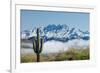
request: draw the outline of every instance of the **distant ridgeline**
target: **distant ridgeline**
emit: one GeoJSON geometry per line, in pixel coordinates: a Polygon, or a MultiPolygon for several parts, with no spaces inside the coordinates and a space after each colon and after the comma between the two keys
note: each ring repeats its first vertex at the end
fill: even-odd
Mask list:
{"type": "MultiPolygon", "coordinates": [[[[57,41],[66,42],[70,40],[79,39],[85,40],[89,40],[90,36],[89,38],[89,31],[85,30],[87,31],[83,31],[82,29],[79,29],[75,27],[69,27],[68,25],[64,24],[57,24],[59,25],[53,24],[48,24],[50,25],[40,27],[40,36],[44,38],[44,42],[50,41],[53,40],[57,41]]],[[[32,41],[36,35],[36,31],[37,27],[35,27],[31,30],[25,30],[21,32],[21,39],[22,39],[25,40],[23,39],[31,40],[32,41]]]]}

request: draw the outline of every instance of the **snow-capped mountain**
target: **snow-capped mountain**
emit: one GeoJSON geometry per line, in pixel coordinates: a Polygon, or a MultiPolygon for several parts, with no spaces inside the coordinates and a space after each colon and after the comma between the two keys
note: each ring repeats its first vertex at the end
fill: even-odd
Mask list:
{"type": "MultiPolygon", "coordinates": [[[[82,31],[82,30],[75,27],[71,27],[71,29],[68,25],[64,24],[57,24],[59,25],[54,24],[50,24],[44,27],[42,27],[40,28],[41,32],[40,30],[40,36],[43,37],[45,42],[47,41],[54,40],[63,42],[67,42],[67,41],[76,39],[89,40],[89,31],[82,31]]],[[[21,33],[21,38],[24,39],[33,40],[33,39],[36,35],[36,27],[31,30],[26,30],[21,33]]]]}

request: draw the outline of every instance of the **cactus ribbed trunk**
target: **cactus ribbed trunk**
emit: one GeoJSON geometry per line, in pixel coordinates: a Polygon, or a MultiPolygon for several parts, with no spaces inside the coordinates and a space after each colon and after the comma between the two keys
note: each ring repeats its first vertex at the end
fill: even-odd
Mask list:
{"type": "Polygon", "coordinates": [[[40,62],[40,56],[41,55],[37,54],[37,62],[40,62]]]}
{"type": "Polygon", "coordinates": [[[41,62],[40,61],[39,49],[40,44],[38,43],[40,42],[39,37],[40,37],[39,33],[39,29],[37,29],[37,47],[38,51],[37,56],[37,62],[41,62]]]}

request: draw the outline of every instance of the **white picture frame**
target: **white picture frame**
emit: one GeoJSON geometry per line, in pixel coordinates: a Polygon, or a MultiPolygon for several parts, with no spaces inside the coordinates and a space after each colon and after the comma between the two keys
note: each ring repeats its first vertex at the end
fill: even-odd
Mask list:
{"type": "Polygon", "coordinates": [[[11,72],[13,73],[17,72],[15,73],[23,72],[28,71],[26,72],[33,71],[33,72],[47,70],[59,69],[74,68],[93,66],[95,65],[95,43],[94,39],[95,27],[95,17],[94,12],[95,14],[95,8],[91,6],[77,5],[63,4],[55,3],[57,4],[45,3],[32,2],[33,1],[29,2],[22,0],[24,1],[14,0],[12,1],[11,2],[11,72]],[[21,64],[20,61],[20,9],[24,9],[39,10],[57,11],[60,12],[58,11],[77,12],[86,12],[90,13],[90,38],[91,36],[90,41],[90,60],[76,61],[70,61],[64,62],[66,61],[60,62],[51,62],[35,63],[29,63],[21,64]]]}

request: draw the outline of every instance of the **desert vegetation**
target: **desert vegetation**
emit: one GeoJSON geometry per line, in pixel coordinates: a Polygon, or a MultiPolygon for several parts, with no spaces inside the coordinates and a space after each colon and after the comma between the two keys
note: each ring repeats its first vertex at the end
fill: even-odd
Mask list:
{"type": "MultiPolygon", "coordinates": [[[[89,47],[85,47],[87,48],[79,48],[81,49],[74,48],[70,48],[66,51],[64,51],[62,50],[57,53],[51,53],[45,54],[41,53],[40,55],[41,59],[40,57],[40,62],[44,62],[55,61],[68,61],[81,60],[88,60],[90,58],[89,47]]],[[[37,61],[36,55],[34,53],[32,54],[22,54],[21,57],[21,63],[35,62],[37,61]]]]}

